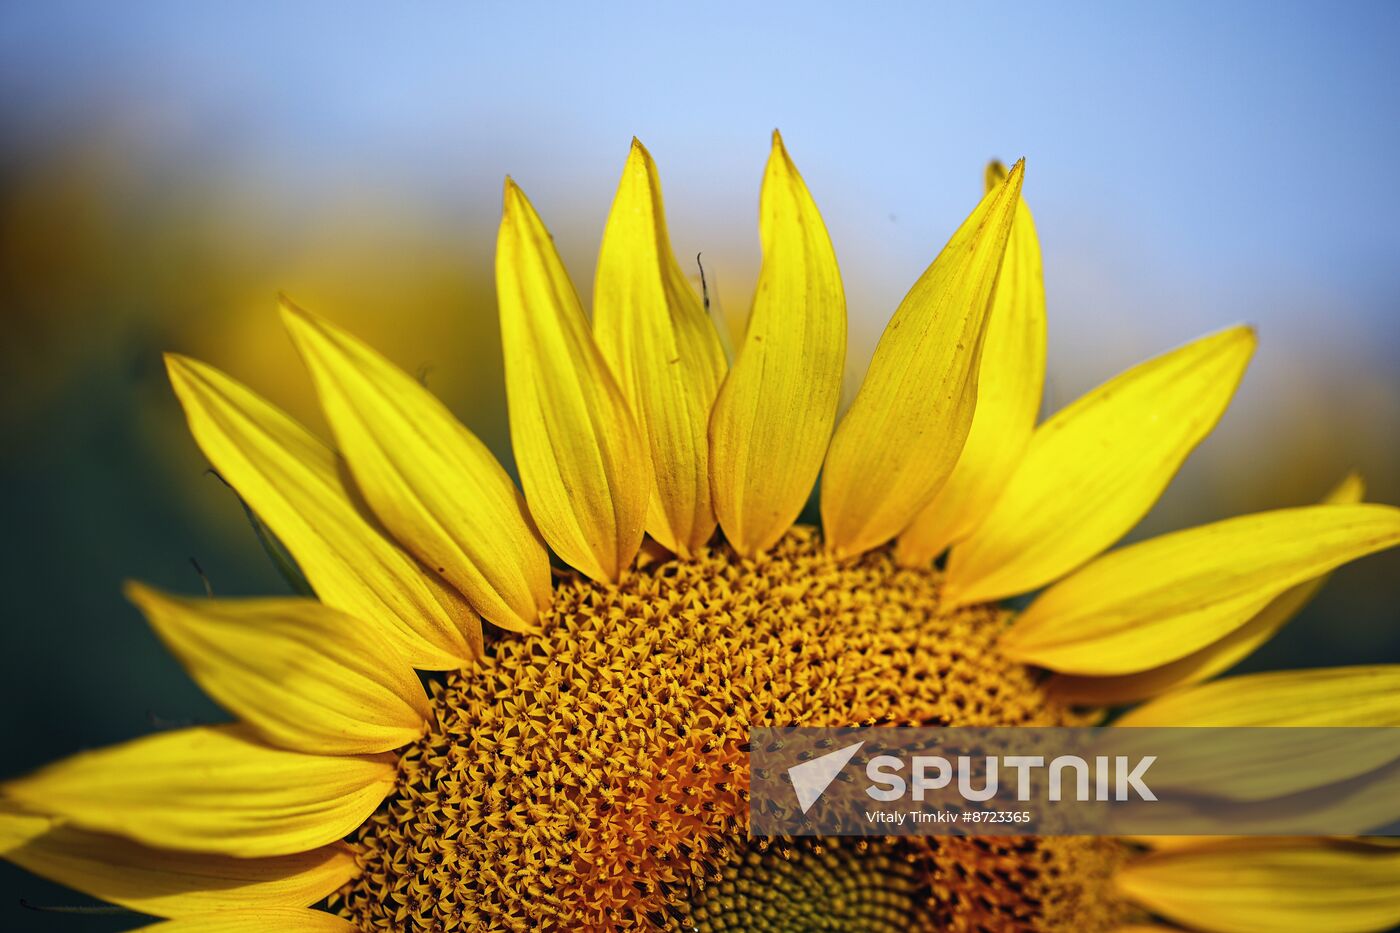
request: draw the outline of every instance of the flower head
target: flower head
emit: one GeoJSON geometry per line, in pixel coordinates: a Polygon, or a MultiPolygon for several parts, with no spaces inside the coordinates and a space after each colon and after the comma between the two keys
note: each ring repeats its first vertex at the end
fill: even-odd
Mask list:
{"type": "Polygon", "coordinates": [[[523,493],[491,454],[423,385],[335,324],[283,301],[283,319],[310,371],[336,442],[332,448],[240,383],[206,364],[171,355],[168,371],[199,447],[290,554],[317,598],[186,599],[132,584],[128,594],[196,679],[239,722],[163,733],[69,759],[0,786],[0,854],[31,870],[188,930],[704,930],[1109,929],[1152,916],[1209,930],[1382,929],[1400,921],[1400,850],[1366,841],[1101,839],[749,840],[747,730],[766,725],[1060,725],[1096,721],[1105,706],[1141,701],[1124,722],[1181,725],[1400,725],[1400,667],[1382,666],[1213,679],[1282,627],[1337,565],[1400,542],[1400,509],[1364,503],[1359,479],[1348,479],[1321,504],[1239,517],[1110,550],[1141,518],[1224,411],[1256,345],[1250,327],[1227,328],[1132,368],[1037,426],[1045,352],[1045,306],[1035,225],[1021,195],[1025,165],[989,168],[985,195],[894,313],[851,408],[837,419],[845,359],[845,298],[834,250],[812,196],[776,133],[759,204],[764,260],[746,332],[732,362],[669,244],[657,168],[634,141],[604,235],[589,320],[540,217],[517,185],[507,180],[496,262],[512,437],[523,493]],[[796,524],[821,473],[821,530],[796,524]],[[997,601],[1045,588],[1021,613],[997,601]]]}

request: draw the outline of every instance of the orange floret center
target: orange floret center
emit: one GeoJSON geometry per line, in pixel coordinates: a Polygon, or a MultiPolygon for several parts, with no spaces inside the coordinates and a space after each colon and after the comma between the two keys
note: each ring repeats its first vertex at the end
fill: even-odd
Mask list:
{"type": "Polygon", "coordinates": [[[364,871],[342,894],[337,906],[364,931],[693,929],[697,930],[910,929],[1048,920],[1057,896],[1044,885],[1057,874],[1101,895],[1119,849],[1113,842],[993,840],[856,843],[852,840],[770,844],[747,840],[747,733],[752,725],[1065,725],[1080,719],[1045,695],[1034,672],[999,656],[993,643],[1008,619],[998,607],[943,608],[937,570],[898,567],[886,549],[841,562],[824,552],[816,531],[798,527],[771,551],[748,560],[721,544],[687,560],[668,560],[633,569],[615,587],[576,577],[561,584],[539,634],[495,639],[481,664],[433,684],[434,720],[426,737],[403,752],[398,789],[357,834],[364,871]]]}

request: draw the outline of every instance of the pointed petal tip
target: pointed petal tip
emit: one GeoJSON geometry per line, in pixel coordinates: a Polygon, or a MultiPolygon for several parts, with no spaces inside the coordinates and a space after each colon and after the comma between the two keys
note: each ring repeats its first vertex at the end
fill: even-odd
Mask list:
{"type": "MultiPolygon", "coordinates": [[[[1250,323],[1240,323],[1224,329],[1218,332],[1215,337],[1220,343],[1232,348],[1237,348],[1243,355],[1246,362],[1251,359],[1258,345],[1258,334],[1257,327],[1250,323]]],[[[1203,339],[1212,339],[1208,337],[1203,339]]]]}
{"type": "Polygon", "coordinates": [[[1241,345],[1248,346],[1251,352],[1258,344],[1258,328],[1254,323],[1243,322],[1229,326],[1200,338],[1201,341],[1217,341],[1223,343],[1239,342],[1241,345]]]}
{"type": "Polygon", "coordinates": [[[300,351],[304,348],[303,341],[310,335],[318,335],[323,339],[338,343],[339,330],[332,324],[319,314],[284,299],[279,304],[279,315],[285,328],[300,351]]]}
{"type": "Polygon", "coordinates": [[[316,316],[297,304],[284,292],[279,291],[277,297],[278,310],[284,321],[294,318],[312,321],[316,316]]]}
{"type": "Polygon", "coordinates": [[[1023,185],[1026,159],[1022,157],[1016,161],[1008,173],[1003,183],[1007,190],[1012,192],[1013,202],[1015,197],[1018,197],[1023,185]]]}
{"type": "Polygon", "coordinates": [[[541,218],[527,195],[511,176],[506,176],[503,193],[502,228],[521,224],[528,229],[535,229],[549,235],[541,218]]]}
{"type": "Polygon", "coordinates": [[[172,351],[167,351],[162,354],[168,377],[173,385],[190,382],[197,379],[202,364],[192,357],[172,351]]]}
{"type": "Polygon", "coordinates": [[[644,175],[654,171],[654,161],[649,151],[638,138],[633,137],[626,163],[624,169],[624,175],[640,173],[644,175]]]}
{"type": "Polygon", "coordinates": [[[801,182],[801,174],[786,145],[784,139],[776,128],[773,132],[772,143],[764,174],[765,185],[773,181],[783,181],[790,184],[795,180],[805,188],[805,182],[801,182]]]}
{"type": "Polygon", "coordinates": [[[1010,171],[1001,160],[994,158],[987,163],[984,169],[984,193],[988,195],[999,192],[1013,204],[1020,194],[1024,175],[1025,158],[1015,161],[1010,171]]]}
{"type": "Polygon", "coordinates": [[[138,580],[129,579],[122,582],[122,594],[127,601],[139,607],[146,601],[157,595],[157,591],[152,587],[138,580]]]}
{"type": "MultiPolygon", "coordinates": [[[[173,594],[154,586],[135,579],[130,579],[123,582],[122,593],[125,599],[143,613],[160,604],[169,604],[186,601],[201,602],[205,597],[173,594]]],[[[212,604],[214,600],[206,600],[212,604]]]]}
{"type": "Polygon", "coordinates": [[[1367,485],[1365,477],[1358,469],[1352,467],[1329,495],[1327,501],[1341,503],[1358,503],[1364,501],[1367,490],[1367,485]]]}
{"type": "Polygon", "coordinates": [[[509,230],[523,231],[528,230],[536,232],[543,227],[543,223],[526,194],[511,176],[506,176],[503,189],[502,212],[500,230],[503,234],[509,230]]]}
{"type": "Polygon", "coordinates": [[[506,175],[503,182],[503,210],[508,216],[519,201],[525,201],[524,193],[512,176],[506,175]]]}
{"type": "Polygon", "coordinates": [[[279,303],[279,316],[285,328],[299,352],[306,353],[305,341],[317,335],[324,339],[335,340],[335,329],[321,316],[300,306],[284,298],[279,303]]]}
{"type": "Polygon", "coordinates": [[[772,133],[770,158],[781,158],[785,164],[791,165],[792,161],[787,149],[784,141],[779,130],[775,128],[772,133]]]}
{"type": "Polygon", "coordinates": [[[1019,191],[1023,179],[1026,159],[1022,157],[1015,162],[1009,170],[1001,159],[994,158],[988,161],[984,170],[984,186],[987,193],[992,192],[1002,185],[1010,183],[1015,190],[1019,191]]]}

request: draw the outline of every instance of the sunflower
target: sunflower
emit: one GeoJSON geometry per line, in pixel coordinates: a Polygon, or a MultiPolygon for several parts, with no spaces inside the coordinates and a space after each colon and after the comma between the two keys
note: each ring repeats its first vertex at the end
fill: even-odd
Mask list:
{"type": "Polygon", "coordinates": [[[508,179],[496,261],[511,431],[523,494],[488,450],[419,382],[334,324],[283,301],[281,314],[310,372],[337,446],[328,445],[230,376],[191,358],[168,356],[168,371],[198,446],[295,562],[306,596],[240,600],[179,597],[133,583],[128,593],[169,648],[236,723],[171,730],[70,758],[0,786],[0,854],[33,872],[162,921],[153,931],[376,931],[673,929],[692,931],[1134,929],[1156,922],[1207,930],[1380,930],[1400,921],[1400,849],[1374,839],[749,839],[746,734],[755,725],[1065,725],[1098,721],[1105,709],[1131,705],[1122,722],[1143,725],[1400,725],[1400,665],[1217,677],[1286,624],[1337,565],[1400,542],[1400,509],[1364,503],[1360,479],[1350,476],[1320,504],[1238,517],[1116,548],[1225,410],[1256,344],[1251,328],[1227,328],[1131,368],[1037,426],[1045,356],[1045,307],[1036,229],[1021,195],[1023,166],[988,168],[985,195],[894,313],[853,404],[837,422],[846,343],[845,297],[832,246],[813,200],[776,133],[759,200],[763,262],[746,331],[733,359],[669,246],[656,166],[634,142],[602,241],[590,323],[538,214],[508,179]],[[821,472],[820,530],[796,523],[821,472]],[[1022,612],[1001,601],[1041,590],[1022,612]]]}

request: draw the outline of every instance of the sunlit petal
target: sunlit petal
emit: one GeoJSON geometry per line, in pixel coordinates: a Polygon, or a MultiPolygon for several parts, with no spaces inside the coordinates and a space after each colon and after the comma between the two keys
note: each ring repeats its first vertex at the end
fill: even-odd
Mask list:
{"type": "Polygon", "coordinates": [[[1125,547],[1102,557],[1042,594],[1019,618],[1000,644],[1006,655],[1061,672],[1092,675],[1116,675],[1148,670],[1195,652],[1240,628],[1288,589],[1319,576],[1347,562],[1400,543],[1400,509],[1375,504],[1321,505],[1253,514],[1169,534],[1125,547]]]}
{"type": "Polygon", "coordinates": [[[835,255],[818,209],[776,131],[760,199],[760,232],[764,256],[752,310],[738,356],[720,391],[709,426],[713,502],[719,521],[731,546],[744,555],[766,550],[790,528],[809,497],[825,455],[840,398],[846,348],[845,298],[835,255]]]}
{"type": "Polygon", "coordinates": [[[1153,912],[1197,929],[1227,933],[1360,933],[1386,930],[1400,922],[1400,851],[1323,840],[1255,839],[1195,846],[1148,854],[1119,871],[1115,882],[1123,892],[1153,912]]]}
{"type": "MultiPolygon", "coordinates": [[[[899,536],[896,554],[901,563],[912,566],[926,564],[974,529],[1000,495],[1030,439],[1040,407],[1046,355],[1046,313],[1039,244],[1030,211],[1023,200],[1018,205],[989,317],[977,381],[976,408],[966,442],[948,481],[899,536]]],[[[989,192],[1006,178],[1006,170],[994,162],[986,172],[989,192]]]]}
{"type": "MultiPolygon", "coordinates": [[[[1204,681],[1232,667],[1274,636],[1282,627],[1307,605],[1329,578],[1326,574],[1289,588],[1272,600],[1252,618],[1222,638],[1178,659],[1135,673],[1097,677],[1058,673],[1047,682],[1047,690],[1065,702],[1099,705],[1111,705],[1158,695],[1172,689],[1204,681]]],[[[1322,501],[1333,504],[1354,504],[1364,499],[1364,483],[1358,475],[1350,474],[1322,501]]]]}
{"type": "Polygon", "coordinates": [[[1171,692],[1130,710],[1116,721],[1120,726],[1227,726],[1400,727],[1400,665],[1375,665],[1247,674],[1171,692]]]}
{"type": "Polygon", "coordinates": [[[23,811],[0,802],[0,857],[40,876],[109,902],[154,916],[171,917],[237,908],[306,907],[325,898],[351,879],[358,871],[352,850],[339,842],[305,852],[266,858],[243,858],[152,848],[115,836],[81,830],[52,817],[23,811]]]}
{"type": "Polygon", "coordinates": [[[378,630],[334,609],[306,599],[190,599],[171,596],[138,584],[128,584],[127,595],[143,611],[153,628],[206,692],[268,742],[290,750],[321,754],[351,754],[387,751],[410,743],[424,732],[430,712],[419,678],[378,630]]]}
{"type": "Polygon", "coordinates": [[[395,762],[391,756],[319,756],[276,749],[258,742],[243,726],[194,727],[158,734],[99,750],[83,752],[0,787],[0,796],[92,831],[117,834],[151,846],[244,857],[276,856],[315,849],[346,836],[369,816],[394,784],[395,762]]]}
{"type": "Polygon", "coordinates": [[[542,221],[515,182],[507,180],[497,247],[496,268],[512,442],[530,510],[544,539],[565,561],[593,579],[615,581],[639,551],[651,490],[647,453],[624,396],[593,339],[581,303],[542,221]]]}
{"type": "Polygon", "coordinates": [[[417,668],[434,670],[457,669],[481,653],[480,620],[464,599],[387,539],[372,523],[346,484],[341,461],[331,449],[270,403],[215,368],[183,356],[167,355],[167,369],[197,442],[212,464],[286,546],[322,601],[380,628],[417,668]]]}
{"type": "Polygon", "coordinates": [[[1026,592],[1057,579],[1109,547],[1136,524],[1156,500],[1186,457],[1214,426],[1230,401],[1256,343],[1252,329],[1239,326],[1201,339],[1128,370],[1056,414],[1035,430],[1016,471],[983,523],[949,553],[945,597],[956,604],[967,604],[1026,592]]]}
{"type": "Polygon", "coordinates": [[[132,933],[270,933],[356,933],[357,929],[352,923],[336,915],[320,911],[284,908],[266,908],[262,909],[222,911],[168,921],[140,928],[132,933]]]}
{"type": "Polygon", "coordinates": [[[822,478],[822,520],[827,543],[837,555],[856,554],[887,541],[905,528],[942,487],[955,468],[971,428],[977,401],[977,380],[994,293],[1019,201],[1024,165],[1018,162],[1006,179],[985,196],[903,300],[883,333],[858,395],[834,433],[822,478]]]}
{"type": "Polygon", "coordinates": [[[634,140],[605,230],[595,280],[593,315],[596,340],[628,399],[648,447],[654,492],[646,526],[649,533],[671,550],[686,557],[708,541],[716,526],[710,491],[708,421],[728,364],[714,326],[672,253],[663,210],[660,182],[654,162],[642,144],[634,140]]]}
{"type": "Polygon", "coordinates": [[[322,405],[357,486],[380,521],[409,551],[464,593],[485,619],[514,631],[532,629],[540,607],[548,604],[551,594],[547,552],[524,512],[524,503],[516,487],[489,449],[419,382],[352,335],[283,300],[283,318],[315,380],[322,405]]]}

